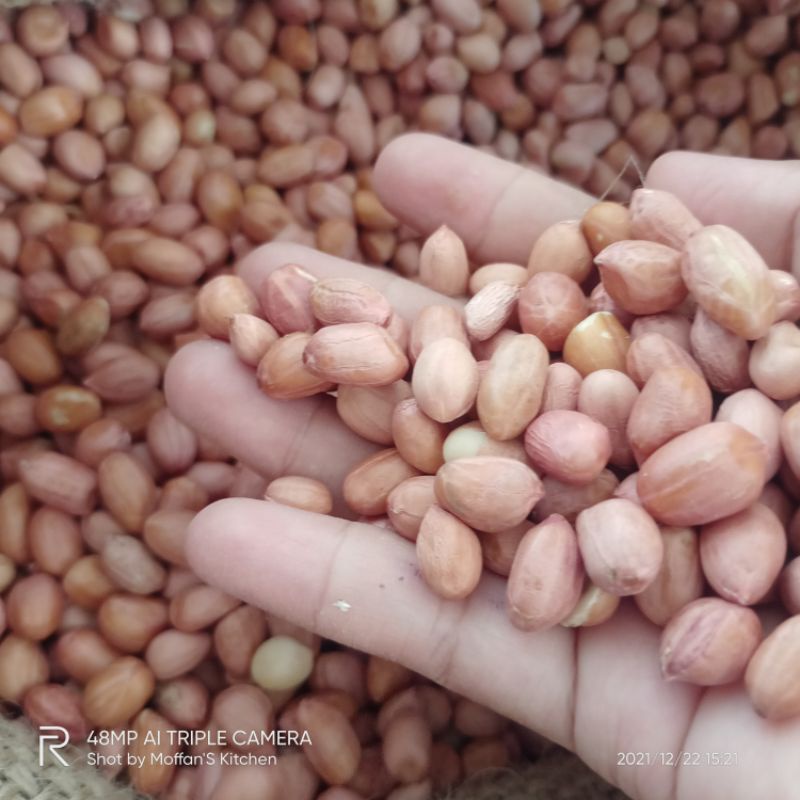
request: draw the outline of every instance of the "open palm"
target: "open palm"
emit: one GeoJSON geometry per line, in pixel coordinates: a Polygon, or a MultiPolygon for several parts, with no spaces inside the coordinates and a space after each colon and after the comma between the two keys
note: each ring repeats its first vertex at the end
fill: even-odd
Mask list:
{"type": "MultiPolygon", "coordinates": [[[[611,621],[597,628],[521,632],[510,624],[505,611],[505,581],[488,573],[467,602],[444,601],[430,592],[418,574],[413,543],[386,530],[332,516],[322,517],[273,503],[230,498],[209,506],[193,522],[188,546],[190,562],[202,579],[325,637],[398,662],[529,727],[575,752],[602,776],[640,800],[787,800],[800,796],[800,720],[771,724],[756,715],[740,685],[707,689],[662,680],[658,664],[659,631],[626,600],[611,621]],[[638,753],[637,766],[620,765],[620,754],[638,753]],[[722,765],[708,764],[719,753],[722,765]]],[[[507,261],[525,264],[534,239],[551,222],[580,216],[593,199],[537,173],[431,136],[411,135],[391,143],[375,167],[375,187],[387,207],[404,222],[425,233],[445,222],[463,238],[476,262],[507,261]]],[[[263,475],[300,474],[320,479],[336,490],[351,467],[376,448],[340,423],[330,397],[323,396],[287,403],[271,399],[259,391],[252,371],[240,363],[225,343],[204,340],[183,348],[171,362],[166,379],[168,402],[182,419],[263,475]]],[[[674,191],[703,222],[723,222],[737,228],[758,247],[771,267],[791,268],[796,211],[800,206],[797,163],[755,162],[680,153],[661,157],[648,174],[648,186],[674,191]]],[[[255,288],[272,269],[298,262],[316,275],[350,275],[377,286],[401,314],[411,317],[426,303],[455,302],[388,272],[365,267],[295,245],[278,243],[259,248],[240,262],[239,275],[255,288]]],[[[346,514],[340,496],[334,513],[346,514]]]]}

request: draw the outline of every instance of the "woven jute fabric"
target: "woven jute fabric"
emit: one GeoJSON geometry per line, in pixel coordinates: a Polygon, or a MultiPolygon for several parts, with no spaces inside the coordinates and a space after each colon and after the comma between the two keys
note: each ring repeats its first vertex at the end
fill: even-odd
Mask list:
{"type": "MultiPolygon", "coordinates": [[[[38,740],[34,730],[22,719],[12,720],[0,716],[0,800],[145,800],[127,787],[112,783],[85,762],[79,750],[61,750],[70,766],[64,766],[50,758],[44,758],[45,766],[39,766],[38,740]]],[[[472,777],[438,800],[627,800],[626,796],[606,783],[573,756],[565,751],[555,748],[533,763],[512,768],[487,770],[472,777]]]]}
{"type": "Polygon", "coordinates": [[[87,766],[79,751],[66,749],[59,751],[71,766],[65,766],[50,758],[43,759],[44,766],[39,765],[38,737],[33,729],[22,719],[13,720],[0,716],[0,800],[136,800],[140,796],[127,788],[114,785],[96,770],[87,766]]]}
{"type": "Polygon", "coordinates": [[[514,768],[488,770],[469,779],[440,800],[629,800],[626,795],[604,781],[581,762],[577,757],[566,751],[554,748],[552,752],[547,753],[534,762],[514,768]]]}

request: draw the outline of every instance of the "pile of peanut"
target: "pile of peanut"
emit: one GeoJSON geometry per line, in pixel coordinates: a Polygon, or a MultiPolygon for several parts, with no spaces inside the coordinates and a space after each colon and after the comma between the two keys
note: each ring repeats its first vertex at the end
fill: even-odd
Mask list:
{"type": "MultiPolygon", "coordinates": [[[[417,540],[423,575],[445,597],[465,597],[485,567],[509,578],[511,619],[523,628],[599,623],[631,592],[647,617],[666,627],[665,670],[669,676],[709,684],[746,674],[758,711],[774,718],[798,712],[797,692],[773,666],[777,659],[797,660],[791,621],[764,640],[749,605],[780,600],[791,614],[800,612],[797,560],[784,566],[786,543],[800,551],[800,525],[792,516],[800,488],[791,400],[800,393],[792,356],[800,299],[791,275],[765,270],[734,233],[696,235],[697,223],[672,199],[639,192],[631,208],[601,204],[582,221],[555,225],[537,243],[529,265],[470,265],[458,237],[441,230],[425,245],[382,206],[371,185],[371,166],[382,146],[408,129],[430,130],[550,171],[594,192],[627,201],[636,182],[635,171],[672,146],[769,158],[800,154],[798,26],[791,3],[780,0],[652,0],[496,0],[270,0],[118,0],[116,16],[71,2],[0,12],[0,700],[38,725],[63,725],[76,743],[100,727],[116,731],[305,728],[339,748],[280,748],[279,768],[223,769],[213,800],[236,800],[252,789],[289,798],[417,800],[484,768],[516,761],[528,741],[502,718],[391,663],[334,646],[200,582],[188,567],[182,542],[193,514],[220,497],[264,497],[322,513],[331,511],[330,489],[299,475],[268,482],[164,408],[162,377],[173,350],[200,337],[227,338],[270,396],[288,398],[336,390],[338,414],[357,434],[385,449],[350,475],[343,492],[354,512],[417,540]],[[429,307],[415,320],[403,320],[374,289],[342,279],[317,280],[300,265],[289,265],[253,289],[230,275],[235,261],[269,240],[299,242],[335,255],[389,266],[450,296],[474,295],[463,314],[457,303],[429,307]],[[749,267],[723,314],[705,276],[691,279],[719,242],[749,267]],[[700,619],[711,639],[708,662],[687,667],[680,659],[683,632],[700,619]],[[715,458],[676,495],[667,489],[698,451],[715,458]],[[699,250],[686,250],[687,271],[675,265],[690,233],[699,250]],[[720,598],[700,601],[705,579],[720,598]],[[722,629],[732,632],[718,652],[711,647],[722,629]]],[[[154,768],[151,762],[127,773],[136,789],[176,800],[195,796],[200,777],[195,767],[154,768]]],[[[124,749],[118,737],[92,745],[109,757],[124,749]]]]}
{"type": "Polygon", "coordinates": [[[363,797],[424,798],[488,767],[510,765],[530,749],[524,735],[499,715],[429,683],[399,665],[339,647],[202,583],[188,567],[182,543],[194,513],[220,497],[262,497],[267,482],[165,409],[161,378],[174,349],[201,336],[198,284],[229,272],[236,257],[267,240],[293,240],[379,263],[416,264],[418,246],[413,232],[399,227],[370,190],[370,165],[382,140],[358,82],[329,93],[350,71],[336,60],[360,18],[355,4],[342,4],[327,23],[309,24],[303,3],[212,3],[163,2],[120,17],[90,13],[84,5],[37,6],[0,16],[0,647],[0,698],[4,710],[21,711],[34,726],[57,725],[104,757],[108,776],[126,776],[115,756],[145,756],[145,766],[126,769],[135,789],[174,800],[197,797],[201,779],[217,800],[239,800],[247,790],[300,800],[356,800],[363,797]],[[154,755],[197,754],[216,745],[172,746],[168,730],[268,733],[273,730],[308,730],[315,747],[248,744],[226,748],[242,755],[279,755],[278,766],[224,768],[211,779],[194,767],[155,764],[154,755]],[[160,749],[143,743],[146,731],[165,732],[160,749]],[[314,64],[298,59],[312,41],[314,64]],[[126,748],[127,730],[139,736],[126,748]]]}
{"type": "MultiPolygon", "coordinates": [[[[415,541],[419,570],[430,588],[445,599],[463,600],[477,588],[484,567],[507,577],[507,608],[512,623],[524,630],[600,624],[613,615],[622,597],[632,596],[644,616],[663,628],[660,663],[664,677],[711,687],[744,679],[756,711],[772,720],[800,714],[800,557],[786,563],[788,547],[800,551],[800,401],[800,286],[790,273],[771,269],[739,233],[724,225],[703,226],[675,197],[659,190],[636,189],[629,208],[612,202],[597,203],[579,220],[554,224],[535,242],[528,265],[486,264],[471,272],[464,245],[453,231],[443,226],[424,242],[420,260],[421,280],[446,295],[472,294],[465,306],[429,304],[411,321],[400,317],[376,288],[351,278],[316,278],[298,265],[286,265],[269,274],[253,293],[238,276],[218,277],[199,293],[200,323],[210,335],[226,338],[220,321],[230,319],[229,340],[268,396],[286,400],[334,391],[339,418],[357,434],[383,448],[354,467],[343,481],[342,494],[352,511],[415,541]],[[768,617],[767,632],[754,605],[781,602],[786,611],[768,617]]],[[[267,497],[318,513],[331,512],[329,489],[311,479],[286,476],[267,488],[267,497]]]]}

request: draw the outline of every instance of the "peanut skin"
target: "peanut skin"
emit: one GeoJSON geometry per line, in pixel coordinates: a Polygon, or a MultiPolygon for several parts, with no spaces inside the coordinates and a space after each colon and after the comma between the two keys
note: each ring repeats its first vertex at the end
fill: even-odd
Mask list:
{"type": "Polygon", "coordinates": [[[701,598],[690,603],[671,620],[662,633],[661,644],[661,660],[662,672],[667,680],[681,680],[703,686],[721,685],[738,680],[743,674],[748,661],[761,640],[762,633],[759,619],[753,611],[718,598],[701,598]]]}
{"type": "Polygon", "coordinates": [[[745,684],[749,695],[757,712],[762,716],[771,720],[780,720],[796,715],[800,710],[800,693],[797,682],[790,677],[795,674],[800,654],[800,615],[795,615],[781,623],[759,646],[749,663],[745,675],[745,684]]]}
{"type": "Polygon", "coordinates": [[[486,373],[482,376],[477,396],[477,412],[482,425],[491,437],[498,440],[508,440],[517,437],[537,414],[541,406],[546,382],[548,354],[538,337],[522,333],[502,343],[491,357],[486,373]]]}
{"type": "Polygon", "coordinates": [[[435,491],[439,503],[472,527],[487,532],[497,532],[509,529],[526,518],[543,493],[541,482],[534,472],[526,465],[513,459],[490,456],[478,456],[470,458],[461,458],[444,464],[436,474],[435,491]]]}
{"type": "Polygon", "coordinates": [[[732,332],[749,340],[758,339],[766,334],[776,316],[775,295],[766,264],[754,248],[737,232],[723,225],[711,225],[696,231],[687,241],[682,263],[682,275],[686,284],[706,313],[715,321],[732,332]]]}
{"type": "Polygon", "coordinates": [[[576,527],[581,554],[588,575],[598,587],[613,594],[622,596],[636,594],[644,589],[654,581],[660,569],[663,556],[663,544],[658,527],[642,508],[629,500],[614,498],[601,502],[579,514],[576,521],[576,527]]]}
{"type": "Polygon", "coordinates": [[[535,467],[557,479],[578,485],[591,483],[605,467],[611,454],[611,439],[608,431],[602,424],[579,412],[555,410],[542,414],[529,425],[525,432],[524,442],[526,453],[535,467]]]}
{"type": "Polygon", "coordinates": [[[696,525],[711,522],[742,510],[752,504],[760,494],[766,478],[767,450],[762,442],[739,426],[728,422],[712,422],[680,435],[657,450],[642,464],[638,482],[638,493],[644,506],[659,522],[669,525],[696,525]]]}
{"type": "Polygon", "coordinates": [[[474,531],[460,520],[437,505],[432,505],[422,519],[416,541],[417,559],[425,581],[436,593],[447,599],[462,599],[468,596],[476,587],[481,574],[482,562],[480,543],[474,531]]]}
{"type": "Polygon", "coordinates": [[[541,630],[557,624],[569,614],[578,602],[583,586],[584,574],[579,553],[576,535],[571,525],[560,515],[552,515],[526,533],[518,545],[510,571],[507,588],[507,602],[509,614],[514,625],[524,630],[541,630]]]}
{"type": "Polygon", "coordinates": [[[412,379],[412,389],[422,411],[434,420],[442,423],[451,422],[466,413],[471,407],[477,394],[479,382],[479,376],[477,363],[466,345],[457,339],[445,338],[434,341],[422,350],[415,364],[412,379]]]}
{"type": "Polygon", "coordinates": [[[385,328],[370,322],[355,322],[327,326],[312,335],[303,352],[303,363],[310,372],[331,382],[363,386],[384,386],[402,378],[408,369],[408,359],[389,334],[385,328]]]}

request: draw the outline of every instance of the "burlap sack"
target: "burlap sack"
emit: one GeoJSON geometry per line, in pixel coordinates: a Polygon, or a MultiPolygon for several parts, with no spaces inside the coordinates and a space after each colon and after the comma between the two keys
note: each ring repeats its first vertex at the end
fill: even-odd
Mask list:
{"type": "MultiPolygon", "coordinates": [[[[118,787],[107,780],[95,769],[81,765],[64,766],[50,758],[43,759],[45,766],[39,766],[38,738],[35,731],[23,719],[13,720],[0,716],[0,800],[137,800],[139,795],[125,787],[118,787]]],[[[73,756],[68,754],[64,757],[71,763],[73,756]]]]}

